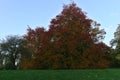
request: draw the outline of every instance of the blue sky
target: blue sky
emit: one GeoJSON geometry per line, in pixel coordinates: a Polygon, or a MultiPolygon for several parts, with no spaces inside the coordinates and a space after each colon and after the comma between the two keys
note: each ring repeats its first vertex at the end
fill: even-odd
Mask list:
{"type": "MultiPolygon", "coordinates": [[[[0,38],[5,38],[5,36],[10,35],[23,35],[25,34],[27,29],[27,25],[28,25],[32,28],[34,28],[38,26],[42,26],[46,28],[48,28],[49,25],[52,18],[56,18],[54,17],[59,14],[62,10],[63,3],[64,4],[68,4],[72,1],[70,0],[0,0],[0,38]]],[[[101,25],[100,29],[104,28],[106,32],[107,32],[106,37],[104,40],[105,43],[109,45],[109,41],[113,38],[114,35],[113,34],[115,31],[118,25],[119,23],[120,25],[120,4],[119,6],[120,0],[71,0],[74,1],[77,5],[78,7],[82,8],[83,11],[87,12],[87,16],[92,19],[100,23],[101,25]]]]}

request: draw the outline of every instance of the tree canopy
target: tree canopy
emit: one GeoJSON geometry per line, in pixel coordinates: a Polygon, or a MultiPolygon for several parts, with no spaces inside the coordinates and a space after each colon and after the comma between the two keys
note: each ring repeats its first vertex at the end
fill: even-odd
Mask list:
{"type": "Polygon", "coordinates": [[[4,54],[4,59],[3,57],[2,62],[4,62],[5,69],[16,69],[21,66],[19,66],[20,63],[22,54],[25,52],[25,47],[24,49],[25,43],[23,38],[16,35],[14,36],[9,36],[5,39],[1,41],[3,42],[0,44],[1,46],[1,55],[3,56],[4,54]]]}
{"type": "Polygon", "coordinates": [[[41,27],[34,29],[29,28],[27,33],[25,36],[25,40],[27,41],[27,45],[26,47],[30,50],[32,54],[31,58],[29,58],[29,62],[32,64],[23,66],[25,68],[45,69],[70,69],[89,68],[103,68],[108,67],[109,63],[108,56],[109,58],[109,51],[107,52],[110,48],[104,44],[99,41],[99,40],[104,38],[105,31],[102,29],[101,31],[99,28],[100,24],[99,24],[86,16],[86,13],[81,10],[81,8],[77,7],[75,3],[71,3],[73,4],[65,5],[64,4],[63,9],[61,13],[57,15],[53,20],[52,18],[48,31],[41,27]]]}

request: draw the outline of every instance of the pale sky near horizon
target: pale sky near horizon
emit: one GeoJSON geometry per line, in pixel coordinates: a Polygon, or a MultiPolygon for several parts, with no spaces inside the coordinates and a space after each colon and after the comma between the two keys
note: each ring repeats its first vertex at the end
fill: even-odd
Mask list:
{"type": "MultiPolygon", "coordinates": [[[[67,4],[71,3],[71,0],[5,0],[0,0],[0,39],[3,38],[4,38],[9,35],[22,35],[26,34],[27,29],[27,25],[34,29],[35,28],[38,26],[42,26],[46,28],[48,28],[49,25],[52,18],[53,18],[61,12],[63,8],[63,4],[67,4]]],[[[82,10],[86,12],[88,17],[100,23],[101,24],[100,28],[102,29],[103,27],[107,33],[105,38],[104,41],[108,46],[111,39],[113,39],[114,33],[115,32],[118,25],[119,23],[120,25],[120,4],[119,6],[120,0],[72,0],[73,1],[77,4],[77,6],[81,8],[82,10]]]]}

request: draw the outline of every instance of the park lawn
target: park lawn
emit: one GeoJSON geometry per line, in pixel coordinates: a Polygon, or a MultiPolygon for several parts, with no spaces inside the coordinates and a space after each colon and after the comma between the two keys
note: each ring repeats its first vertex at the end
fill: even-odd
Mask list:
{"type": "Polygon", "coordinates": [[[90,69],[86,70],[1,70],[0,73],[0,80],[120,80],[120,69],[90,69]]]}

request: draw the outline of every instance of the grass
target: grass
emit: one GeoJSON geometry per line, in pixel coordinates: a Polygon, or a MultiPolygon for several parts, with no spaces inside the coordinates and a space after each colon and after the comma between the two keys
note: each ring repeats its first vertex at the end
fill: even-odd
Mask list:
{"type": "Polygon", "coordinates": [[[0,73],[0,80],[120,80],[120,69],[104,69],[98,70],[100,69],[94,70],[91,69],[87,70],[1,70],[0,73]]]}

